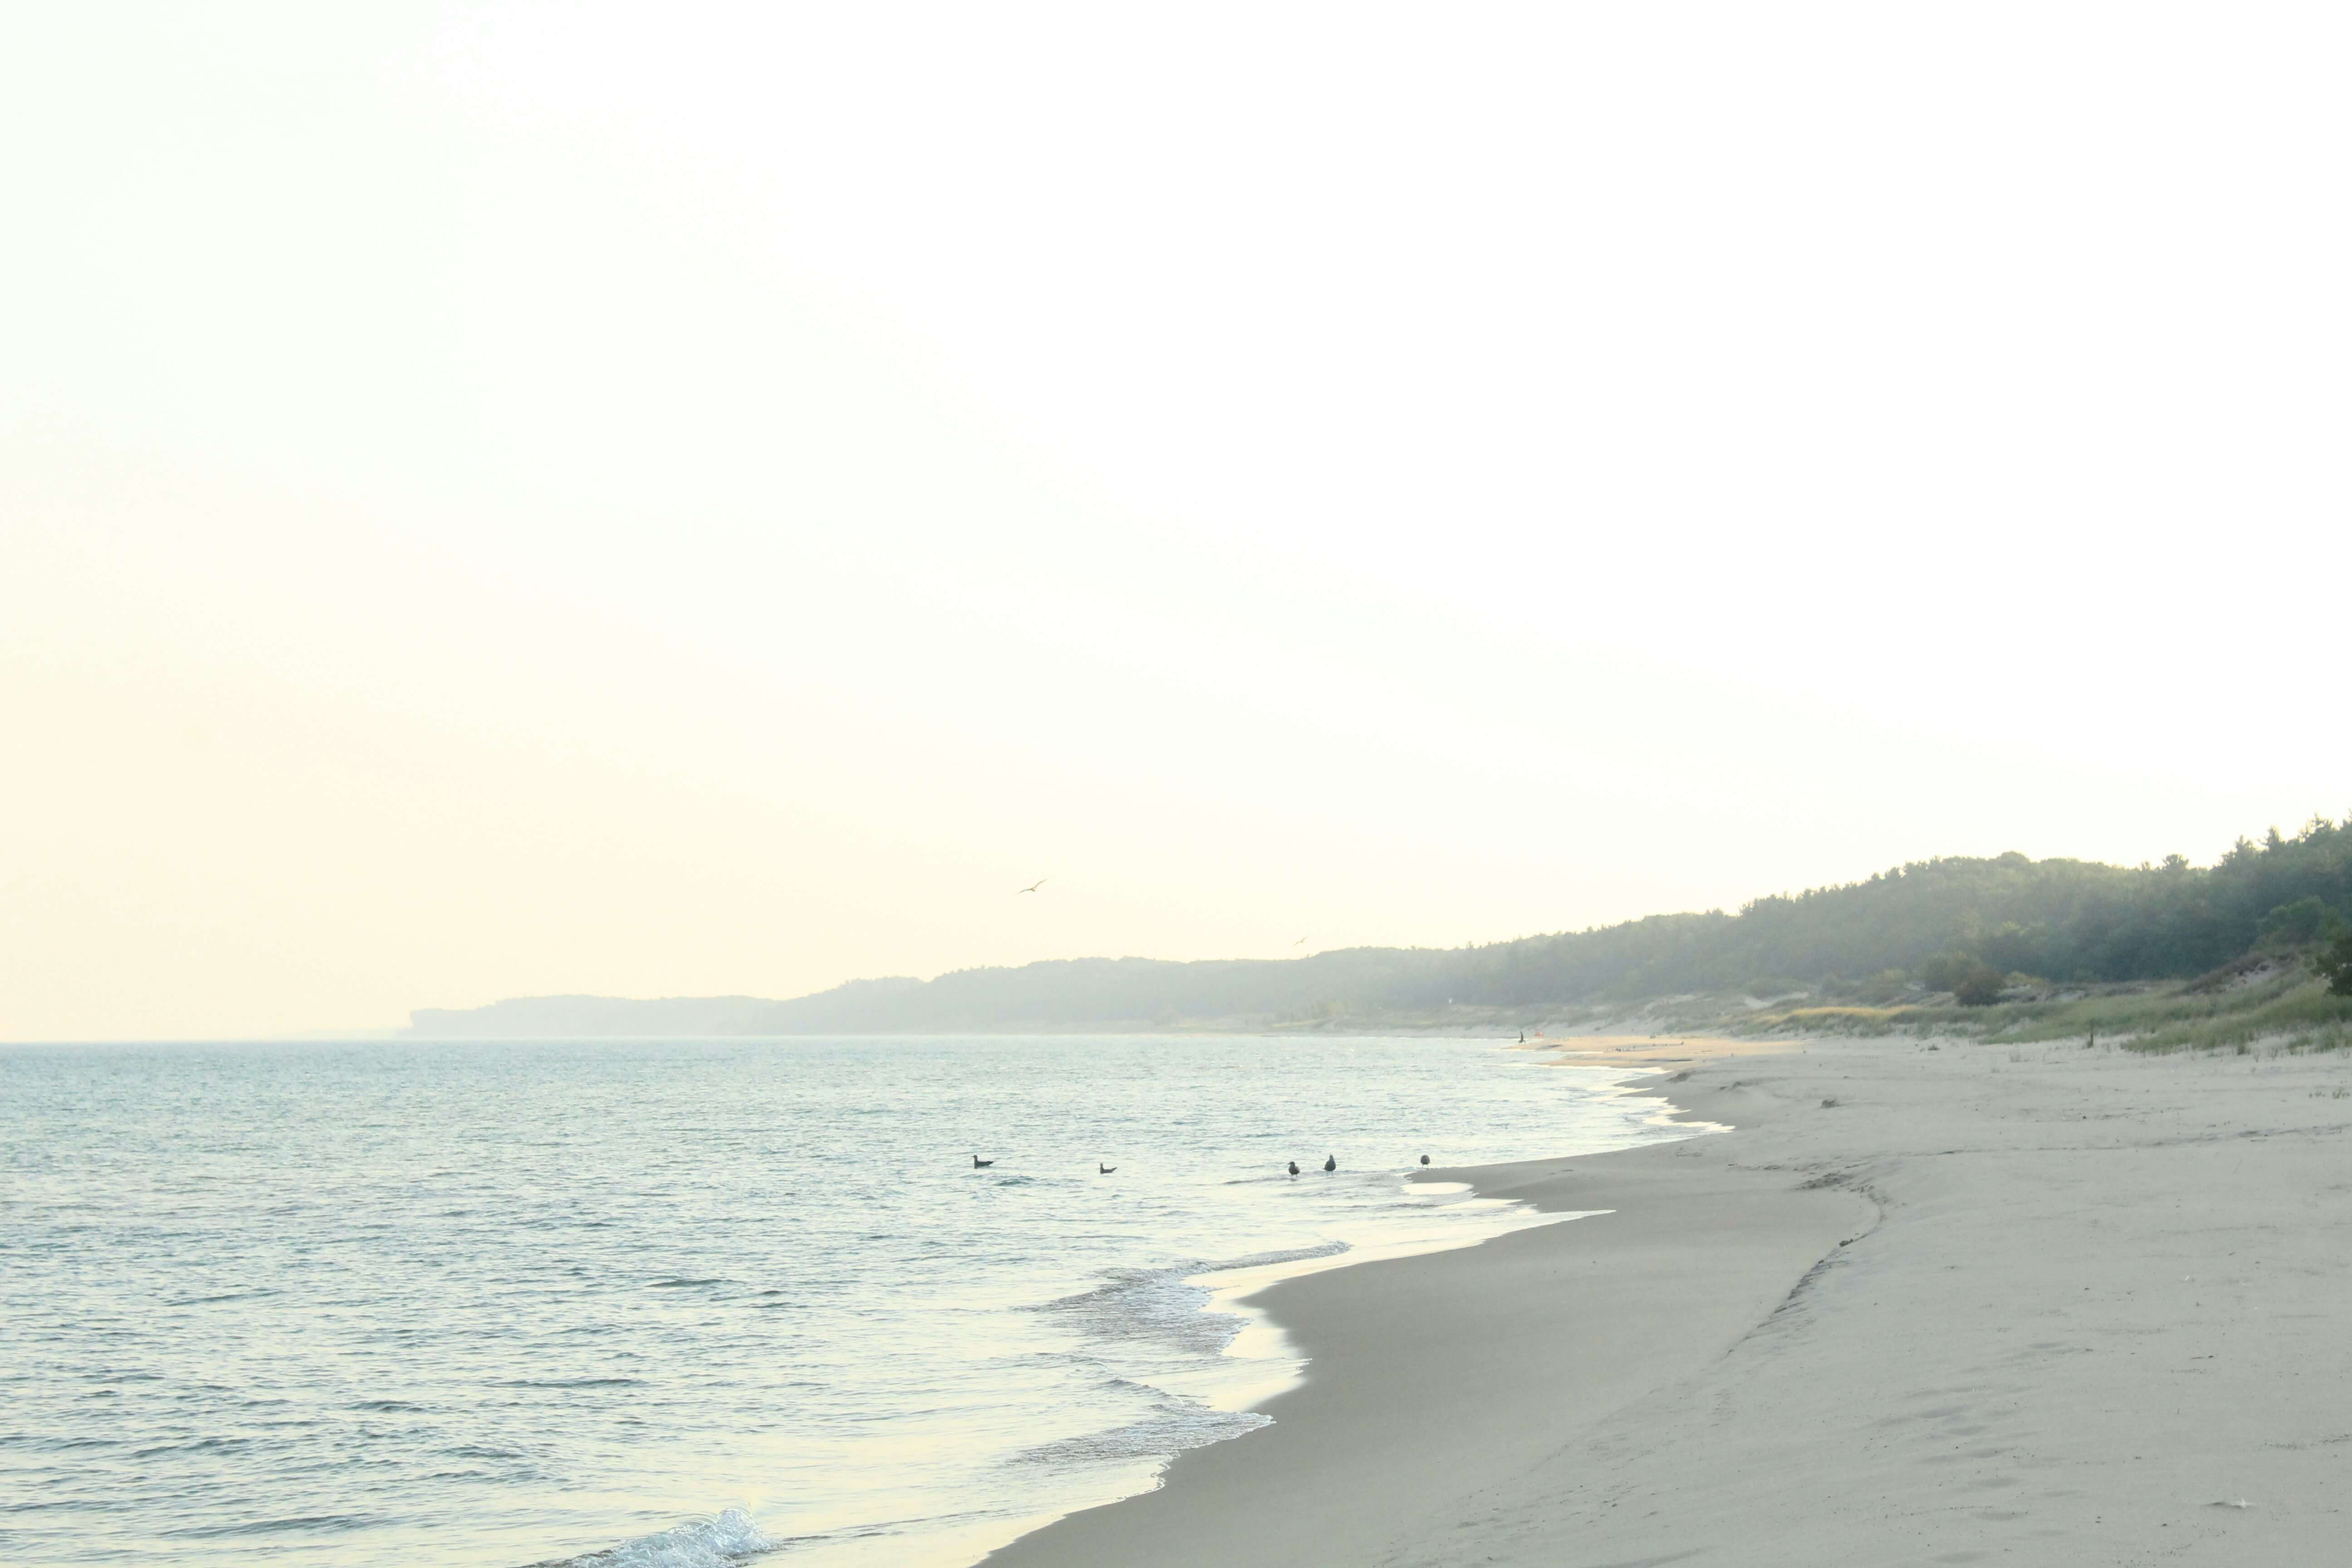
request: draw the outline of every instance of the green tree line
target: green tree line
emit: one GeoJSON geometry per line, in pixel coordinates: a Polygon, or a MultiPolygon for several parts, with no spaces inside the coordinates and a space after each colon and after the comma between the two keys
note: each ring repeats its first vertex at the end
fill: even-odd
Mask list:
{"type": "Polygon", "coordinates": [[[1738,912],[1662,916],[1613,927],[1473,950],[1486,960],[1484,989],[1495,1001],[1630,998],[1693,991],[1882,984],[1892,971],[1937,991],[1952,989],[1970,961],[2001,974],[2019,972],[2059,982],[2110,982],[2196,976],[2267,943],[2283,949],[2315,941],[2331,921],[2352,921],[2352,826],[2316,816],[2291,838],[2273,829],[2259,843],[2242,837],[2215,866],[2197,868],[2178,855],[2134,869],[2072,859],[1945,858],[1900,866],[1860,882],[1754,900],[1738,912]]]}

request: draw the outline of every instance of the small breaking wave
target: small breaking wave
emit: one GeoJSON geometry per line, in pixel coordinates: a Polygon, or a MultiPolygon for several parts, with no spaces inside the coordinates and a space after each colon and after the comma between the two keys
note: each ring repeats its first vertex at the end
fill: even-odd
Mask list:
{"type": "Polygon", "coordinates": [[[728,1568],[748,1556],[773,1550],[777,1544],[760,1531],[744,1510],[730,1508],[712,1519],[687,1523],[603,1551],[562,1561],[561,1564],[541,1564],[537,1568],[728,1568]]]}
{"type": "Polygon", "coordinates": [[[1292,1249],[1263,1252],[1221,1261],[1193,1260],[1157,1268],[1105,1270],[1102,1283],[1090,1289],[1042,1303],[1028,1310],[1059,1315],[1092,1337],[1117,1338],[1142,1335],[1203,1355],[1220,1354],[1242,1325],[1234,1314],[1206,1310],[1214,1292],[1197,1281],[1200,1276],[1238,1269],[1277,1266],[1341,1254],[1350,1250],[1347,1243],[1335,1241],[1292,1249]]]}

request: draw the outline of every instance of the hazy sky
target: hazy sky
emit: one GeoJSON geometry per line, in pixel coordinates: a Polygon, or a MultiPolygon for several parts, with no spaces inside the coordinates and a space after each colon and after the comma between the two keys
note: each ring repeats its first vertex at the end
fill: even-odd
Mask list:
{"type": "Polygon", "coordinates": [[[2352,343],[2352,23],[2332,5],[745,6],[327,6],[16,5],[0,48],[0,1038],[208,1035],[400,1023],[408,1009],[549,992],[794,994],[846,979],[1085,953],[1269,957],[1354,942],[1454,944],[1745,900],[1945,852],[2213,859],[2237,834],[2352,809],[2345,689],[2352,343]]]}

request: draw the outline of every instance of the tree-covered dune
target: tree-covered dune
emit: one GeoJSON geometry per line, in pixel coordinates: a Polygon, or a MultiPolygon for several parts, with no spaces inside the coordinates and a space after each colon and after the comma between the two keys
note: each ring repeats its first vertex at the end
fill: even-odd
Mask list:
{"type": "Polygon", "coordinates": [[[1294,960],[1175,963],[1133,958],[1066,960],[912,979],[862,981],[789,1002],[740,998],[626,1002],[582,997],[524,999],[466,1012],[419,1012],[414,1032],[443,1036],[702,1033],[761,1034],[982,1030],[1391,1016],[1449,1007],[1628,1003],[1682,994],[1757,993],[1801,987],[1876,999],[1982,985],[1985,1001],[2011,973],[2075,984],[2193,977],[2258,949],[2307,946],[2352,921],[2352,824],[2315,817],[2297,836],[2241,841],[2213,867],[2193,867],[2178,856],[2134,869],[2069,859],[1943,858],[1906,865],[1854,883],[1758,899],[1738,911],[1661,915],[1607,927],[1455,950],[1350,949],[1294,960]]]}
{"type": "Polygon", "coordinates": [[[2242,838],[2216,866],[2197,868],[2179,857],[2134,869],[2066,859],[1944,858],[1899,867],[1861,882],[1759,899],[1731,914],[1676,915],[1470,951],[1482,964],[1473,994],[1497,1002],[1643,997],[1685,992],[1892,981],[1891,970],[1915,980],[1970,958],[2003,973],[2021,972],[2061,982],[2105,982],[2192,976],[2227,963],[2267,939],[2289,943],[2315,939],[2328,913],[2352,919],[2352,826],[2315,817],[2292,839],[2273,831],[2261,845],[2242,838]]]}

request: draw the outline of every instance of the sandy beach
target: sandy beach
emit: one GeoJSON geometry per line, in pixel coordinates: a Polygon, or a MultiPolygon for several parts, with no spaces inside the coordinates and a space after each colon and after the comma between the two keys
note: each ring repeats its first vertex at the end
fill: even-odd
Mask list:
{"type": "Polygon", "coordinates": [[[1266,1405],[1272,1426],[1180,1458],[1158,1491],[1061,1520],[991,1556],[990,1568],[1517,1564],[1596,1568],[1666,1564],[2342,1563],[2352,1479],[2352,1057],[2141,1057],[2075,1044],[2017,1047],[1899,1039],[1778,1044],[1584,1043],[1579,1059],[1664,1068],[1647,1082],[1691,1117],[1733,1130],[1613,1154],[1433,1173],[1553,1210],[1609,1212],[1510,1234],[1466,1250],[1366,1264],[1276,1284],[1258,1300],[1310,1358],[1304,1384],[1266,1405]]]}

